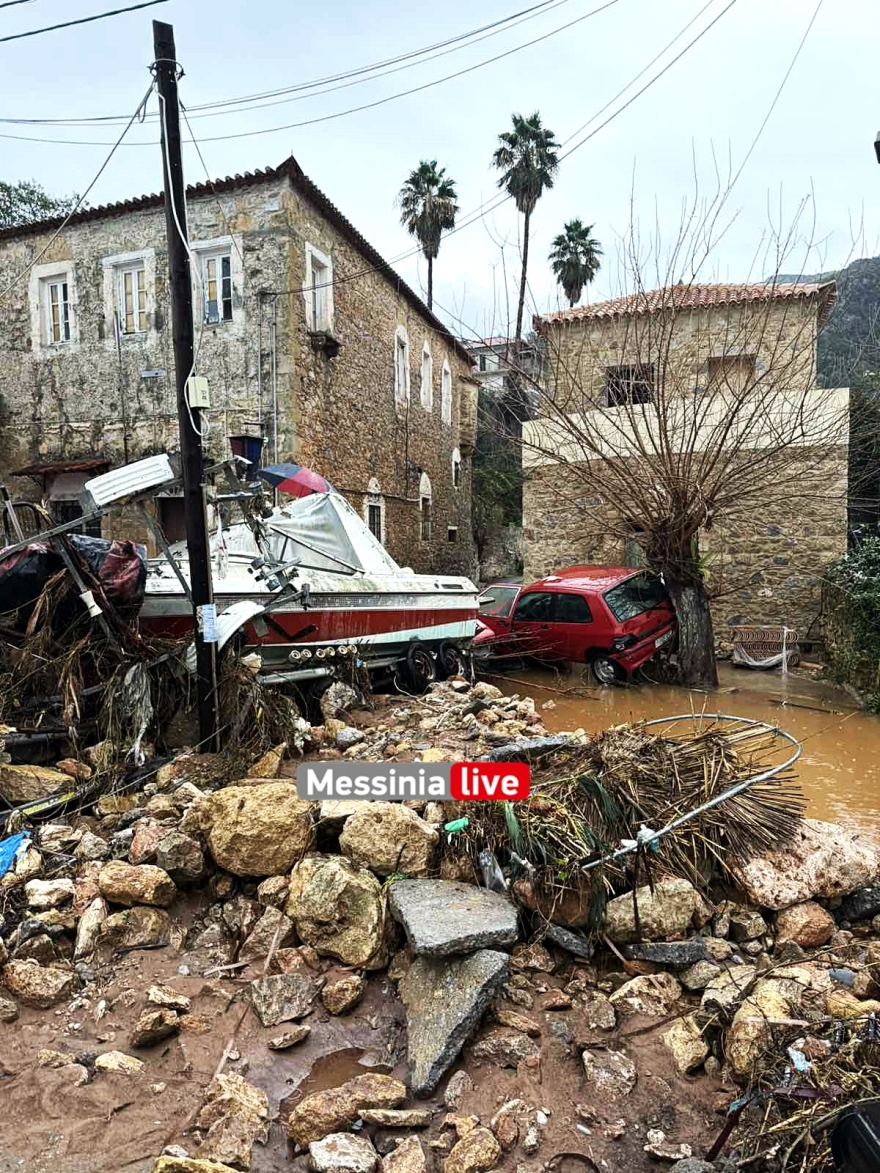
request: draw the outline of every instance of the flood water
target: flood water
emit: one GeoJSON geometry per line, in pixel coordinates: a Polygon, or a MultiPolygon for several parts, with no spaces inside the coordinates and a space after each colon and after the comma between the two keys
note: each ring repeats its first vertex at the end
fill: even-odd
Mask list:
{"type": "Polygon", "coordinates": [[[551,699],[556,707],[540,712],[550,732],[584,728],[589,734],[619,723],[704,711],[747,717],[778,726],[802,742],[803,753],[795,768],[808,802],[807,816],[839,822],[880,836],[880,717],[858,711],[849,695],[833,686],[795,673],[783,678],[778,671],[756,672],[720,664],[718,692],[709,694],[668,686],[647,684],[635,687],[600,687],[577,665],[569,675],[538,668],[514,668],[490,679],[507,694],[533,695],[539,707],[551,699]]]}

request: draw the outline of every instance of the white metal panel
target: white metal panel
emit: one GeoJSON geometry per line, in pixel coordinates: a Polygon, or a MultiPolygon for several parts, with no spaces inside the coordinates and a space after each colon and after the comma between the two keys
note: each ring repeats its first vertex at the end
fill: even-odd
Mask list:
{"type": "Polygon", "coordinates": [[[84,487],[95,508],[102,508],[114,502],[168,482],[175,478],[167,455],[161,454],[131,463],[86,481],[84,487]]]}

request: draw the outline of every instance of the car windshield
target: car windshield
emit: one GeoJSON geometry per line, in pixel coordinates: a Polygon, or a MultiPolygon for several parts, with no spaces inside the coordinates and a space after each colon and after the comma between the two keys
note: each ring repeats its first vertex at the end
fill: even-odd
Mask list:
{"type": "Polygon", "coordinates": [[[604,593],[604,600],[615,619],[622,622],[636,617],[667,601],[669,596],[662,582],[656,576],[645,574],[638,574],[621,582],[604,593]]]}
{"type": "Polygon", "coordinates": [[[520,589],[515,586],[496,586],[489,588],[479,599],[479,605],[480,613],[500,617],[505,617],[509,616],[513,603],[520,589]]]}

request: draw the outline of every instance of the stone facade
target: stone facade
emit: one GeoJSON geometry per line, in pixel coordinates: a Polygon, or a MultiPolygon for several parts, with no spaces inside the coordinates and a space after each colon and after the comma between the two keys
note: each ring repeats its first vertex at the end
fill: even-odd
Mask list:
{"type": "MultiPolygon", "coordinates": [[[[667,450],[693,452],[691,476],[708,465],[718,433],[707,427],[708,441],[688,439],[698,396],[712,420],[713,402],[701,397],[736,394],[741,376],[771,389],[786,412],[806,407],[817,443],[810,443],[810,423],[803,428],[799,419],[784,425],[803,430],[796,458],[787,454],[784,472],[777,481],[768,469],[767,482],[742,501],[716,511],[698,534],[717,634],[734,625],[785,623],[804,637],[820,612],[822,569],[846,551],[848,451],[846,441],[847,392],[814,390],[815,338],[834,296],[824,287],[805,287],[806,295],[776,302],[764,294],[759,301],[682,310],[603,314],[601,305],[550,316],[539,323],[548,341],[550,394],[575,426],[561,426],[545,419],[527,425],[524,437],[524,570],[527,582],[577,562],[640,566],[644,557],[635,513],[628,517],[620,498],[613,506],[603,491],[603,461],[597,453],[618,454],[634,469],[652,453],[651,444],[661,419],[674,440],[663,440],[667,450]],[[613,388],[614,372],[629,367],[629,394],[645,365],[652,365],[653,394],[642,405],[613,388]],[[576,439],[578,431],[591,437],[588,443],[576,439]],[[584,461],[585,450],[598,459],[584,461]]],[[[749,433],[754,452],[767,442],[763,423],[749,433]]]]}
{"type": "MultiPolygon", "coordinates": [[[[471,573],[474,561],[470,519],[471,463],[476,427],[476,389],[467,352],[290,159],[276,169],[190,188],[187,199],[188,234],[202,282],[194,279],[198,373],[207,377],[211,393],[209,460],[229,457],[229,435],[263,433],[263,463],[296,461],[324,474],[375,527],[398,562],[426,572],[471,573]],[[213,305],[204,303],[212,273],[221,282],[213,305]]],[[[77,214],[54,240],[55,222],[0,232],[0,292],[11,286],[0,321],[0,482],[22,468],[40,469],[99,457],[112,466],[162,451],[177,457],[177,427],[163,198],[152,196],[77,214]],[[61,284],[67,305],[59,318],[61,284]]],[[[14,496],[73,496],[80,479],[39,472],[12,482],[14,496]]],[[[105,532],[143,537],[136,527],[105,519],[105,532]]],[[[170,523],[175,507],[162,505],[170,523]]]]}

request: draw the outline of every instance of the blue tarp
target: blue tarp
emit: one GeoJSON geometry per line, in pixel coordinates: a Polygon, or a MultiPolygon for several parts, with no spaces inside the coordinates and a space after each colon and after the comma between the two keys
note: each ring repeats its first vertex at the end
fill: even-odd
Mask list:
{"type": "Polygon", "coordinates": [[[0,879],[9,871],[13,864],[16,854],[24,841],[29,838],[29,832],[21,832],[0,841],[0,879]]]}

